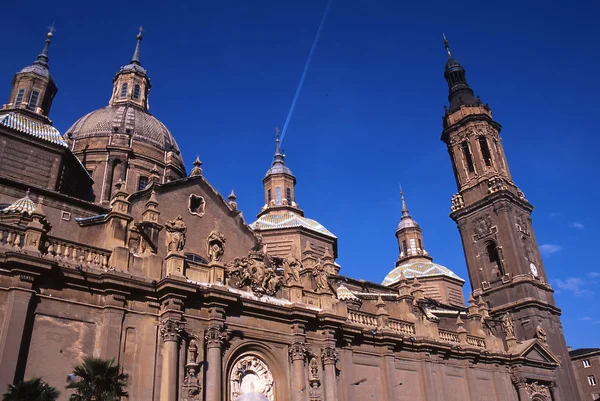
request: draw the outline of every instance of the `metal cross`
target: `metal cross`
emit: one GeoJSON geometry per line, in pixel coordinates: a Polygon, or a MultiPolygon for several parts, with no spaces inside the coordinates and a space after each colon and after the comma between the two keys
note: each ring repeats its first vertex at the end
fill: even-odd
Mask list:
{"type": "Polygon", "coordinates": [[[276,136],[276,138],[279,138],[279,133],[280,131],[277,125],[275,128],[276,136]]]}
{"type": "Polygon", "coordinates": [[[56,31],[55,27],[54,26],[54,22],[52,25],[48,27],[49,31],[50,35],[51,34],[56,31]]]}

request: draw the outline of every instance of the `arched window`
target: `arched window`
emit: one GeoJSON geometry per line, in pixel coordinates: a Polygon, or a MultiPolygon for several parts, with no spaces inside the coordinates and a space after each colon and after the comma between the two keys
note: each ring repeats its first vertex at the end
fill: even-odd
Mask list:
{"type": "Polygon", "coordinates": [[[128,85],[129,84],[125,83],[121,86],[120,98],[125,98],[127,94],[128,85]]]}
{"type": "Polygon", "coordinates": [[[491,167],[492,165],[491,155],[487,140],[484,136],[479,136],[478,140],[482,156],[487,167],[491,167]]]}
{"type": "Polygon", "coordinates": [[[140,86],[136,84],[134,87],[133,95],[133,99],[138,100],[140,97],[141,91],[140,86]]]}
{"type": "Polygon", "coordinates": [[[29,100],[27,105],[27,109],[34,111],[37,106],[39,98],[40,93],[37,91],[33,90],[30,94],[29,100]]]}
{"type": "Polygon", "coordinates": [[[15,100],[13,104],[16,108],[17,107],[22,103],[24,96],[25,89],[19,89],[16,96],[15,100]]]}
{"type": "Polygon", "coordinates": [[[267,194],[267,202],[269,205],[272,199],[272,194],[271,189],[268,189],[267,194]]]}
{"type": "Polygon", "coordinates": [[[288,202],[288,204],[291,204],[292,201],[291,190],[288,186],[288,188],[286,188],[286,198],[288,202]]]}
{"type": "Polygon", "coordinates": [[[502,266],[498,249],[496,243],[492,241],[488,241],[486,244],[486,251],[488,258],[489,265],[491,268],[492,275],[492,279],[499,278],[503,276],[504,274],[502,266]]]}
{"type": "Polygon", "coordinates": [[[474,173],[475,169],[474,165],[469,146],[467,141],[463,141],[461,145],[465,161],[467,164],[467,166],[469,173],[474,173]]]}

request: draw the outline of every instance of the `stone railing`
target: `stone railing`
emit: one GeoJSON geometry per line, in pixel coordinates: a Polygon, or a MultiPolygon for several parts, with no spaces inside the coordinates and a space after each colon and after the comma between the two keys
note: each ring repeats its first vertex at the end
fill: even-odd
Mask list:
{"type": "Polygon", "coordinates": [[[6,226],[0,226],[0,246],[7,248],[12,248],[19,249],[23,246],[25,234],[24,230],[18,228],[6,226]]]}
{"type": "Polygon", "coordinates": [[[415,333],[415,325],[412,323],[405,322],[392,319],[388,319],[388,328],[389,328],[394,331],[407,335],[414,335],[415,333]]]}
{"type": "Polygon", "coordinates": [[[467,336],[467,343],[470,345],[480,348],[486,348],[486,343],[484,339],[477,337],[471,336],[467,336]]]}
{"type": "Polygon", "coordinates": [[[82,264],[93,265],[106,269],[108,265],[108,261],[110,257],[110,252],[99,248],[91,247],[75,243],[52,237],[48,237],[46,244],[46,248],[47,256],[67,262],[82,264]]]}
{"type": "Polygon", "coordinates": [[[439,338],[443,341],[451,343],[460,343],[460,339],[458,334],[456,333],[440,329],[439,332],[439,338]]]}
{"type": "Polygon", "coordinates": [[[378,326],[377,322],[377,318],[373,315],[361,312],[353,311],[348,311],[348,320],[353,323],[360,325],[371,327],[376,327],[378,326]]]}

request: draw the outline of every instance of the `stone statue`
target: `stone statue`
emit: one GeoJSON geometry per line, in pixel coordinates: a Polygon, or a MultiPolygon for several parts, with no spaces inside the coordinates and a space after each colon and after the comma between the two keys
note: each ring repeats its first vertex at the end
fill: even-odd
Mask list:
{"type": "Polygon", "coordinates": [[[300,282],[299,272],[302,268],[301,262],[297,260],[294,256],[290,254],[282,260],[284,279],[285,283],[294,282],[300,282]]]}
{"type": "Polygon", "coordinates": [[[313,357],[310,362],[310,370],[311,378],[314,379],[318,379],[319,375],[319,372],[317,358],[315,357],[313,357]]]}
{"type": "Polygon", "coordinates": [[[541,324],[538,323],[536,330],[535,338],[539,340],[544,344],[547,345],[547,335],[541,324]]]}
{"type": "Polygon", "coordinates": [[[187,358],[187,364],[196,364],[198,352],[198,348],[194,339],[191,339],[188,347],[187,358]]]}
{"type": "Polygon", "coordinates": [[[165,225],[166,231],[166,243],[168,252],[178,252],[183,251],[186,241],[186,234],[187,228],[180,214],[175,220],[167,221],[165,225]]]}
{"type": "Polygon", "coordinates": [[[211,262],[219,262],[222,260],[224,252],[224,245],[226,241],[226,237],[218,231],[214,230],[208,235],[207,241],[207,256],[211,262]]]}
{"type": "Polygon", "coordinates": [[[313,268],[312,272],[316,282],[317,290],[329,290],[328,281],[328,275],[326,270],[320,258],[313,268]]]}
{"type": "Polygon", "coordinates": [[[503,316],[502,321],[502,327],[505,334],[507,338],[513,338],[515,337],[514,330],[514,324],[512,318],[508,312],[503,316]]]}

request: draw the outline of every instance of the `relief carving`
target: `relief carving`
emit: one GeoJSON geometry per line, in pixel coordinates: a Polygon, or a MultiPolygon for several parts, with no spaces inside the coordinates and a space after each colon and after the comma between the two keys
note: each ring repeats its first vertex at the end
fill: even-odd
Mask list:
{"type": "Polygon", "coordinates": [[[536,332],[535,337],[537,339],[545,345],[548,345],[547,340],[547,335],[541,324],[538,324],[536,328],[536,332]]]}
{"type": "Polygon", "coordinates": [[[212,326],[205,330],[205,338],[206,344],[208,348],[212,348],[216,347],[220,348],[225,341],[225,336],[223,332],[223,327],[217,326],[212,326]]]}
{"type": "Polygon", "coordinates": [[[474,234],[473,237],[475,241],[485,237],[493,233],[495,227],[492,226],[492,220],[489,214],[485,213],[487,214],[482,214],[476,217],[473,221],[473,230],[474,234]]]}
{"type": "Polygon", "coordinates": [[[204,216],[206,207],[206,203],[203,197],[195,194],[191,194],[188,199],[188,209],[191,214],[200,217],[204,216]]]}
{"type": "Polygon", "coordinates": [[[214,230],[208,235],[207,241],[207,255],[211,263],[212,262],[219,262],[222,260],[224,252],[224,246],[226,242],[226,237],[218,231],[214,230]]]}
{"type": "Polygon", "coordinates": [[[540,395],[545,397],[546,399],[550,400],[551,398],[550,392],[548,386],[541,384],[536,381],[533,381],[535,382],[525,384],[525,388],[530,397],[532,397],[536,395],[540,395]]]}
{"type": "Polygon", "coordinates": [[[309,364],[310,374],[309,382],[310,386],[310,393],[309,393],[311,401],[321,401],[321,393],[319,388],[321,383],[319,376],[319,367],[317,357],[313,356],[311,359],[309,364]]]}
{"type": "Polygon", "coordinates": [[[228,264],[226,272],[230,278],[230,285],[240,288],[244,286],[249,285],[254,293],[259,296],[266,295],[274,295],[282,284],[282,278],[277,275],[274,267],[266,264],[264,254],[260,251],[253,250],[249,252],[248,258],[236,258],[228,264]]]}
{"type": "Polygon", "coordinates": [[[186,363],[185,368],[185,376],[182,387],[182,394],[185,401],[200,399],[201,384],[198,376],[200,365],[198,362],[198,347],[196,341],[193,337],[189,342],[188,346],[186,363]]]}
{"type": "Polygon", "coordinates": [[[517,216],[516,223],[517,230],[522,233],[528,236],[530,235],[530,232],[528,226],[527,218],[525,215],[521,214],[517,216]]]}
{"type": "Polygon", "coordinates": [[[289,354],[292,361],[299,360],[305,360],[307,351],[304,343],[300,342],[295,342],[290,346],[289,350],[289,354]]]}
{"type": "Polygon", "coordinates": [[[245,356],[238,360],[232,368],[230,376],[230,386],[231,390],[230,397],[231,400],[238,400],[242,396],[246,394],[260,394],[270,401],[274,401],[274,380],[272,375],[266,364],[256,356],[245,356]]]}
{"type": "Polygon", "coordinates": [[[167,221],[165,225],[166,231],[166,244],[168,252],[182,252],[186,242],[186,235],[187,227],[182,218],[179,214],[176,219],[167,221]]]}
{"type": "Polygon", "coordinates": [[[179,322],[171,319],[167,319],[161,322],[159,330],[164,342],[171,341],[179,341],[181,334],[183,330],[179,322]]]}

